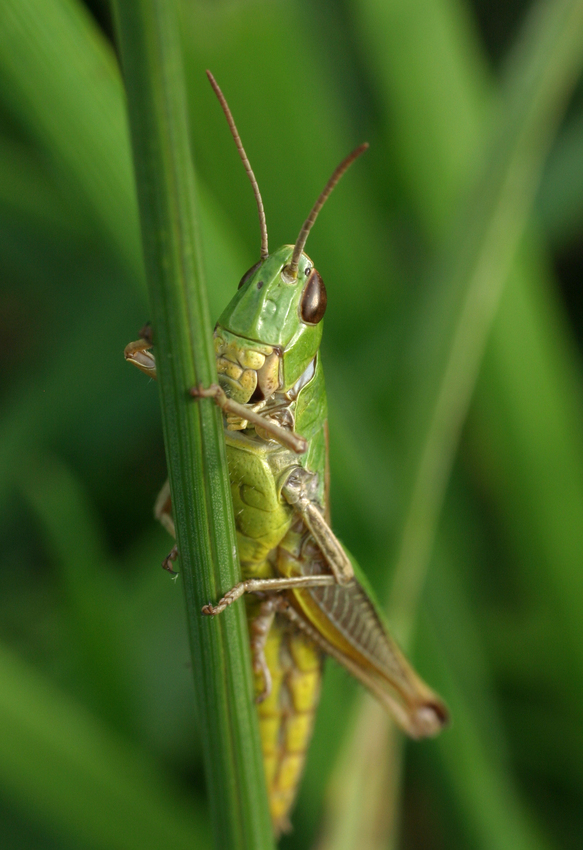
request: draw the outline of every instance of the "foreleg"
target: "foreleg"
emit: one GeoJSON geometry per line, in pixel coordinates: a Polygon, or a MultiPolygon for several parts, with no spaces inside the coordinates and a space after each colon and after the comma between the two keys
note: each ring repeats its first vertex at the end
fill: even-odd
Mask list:
{"type": "Polygon", "coordinates": [[[282,427],[271,419],[255,411],[248,405],[243,405],[229,398],[218,384],[213,384],[206,389],[201,386],[191,388],[190,393],[193,398],[213,398],[225,414],[231,413],[242,419],[247,421],[269,433],[272,438],[283,446],[292,450],[299,455],[307,451],[307,441],[299,435],[282,427]]]}

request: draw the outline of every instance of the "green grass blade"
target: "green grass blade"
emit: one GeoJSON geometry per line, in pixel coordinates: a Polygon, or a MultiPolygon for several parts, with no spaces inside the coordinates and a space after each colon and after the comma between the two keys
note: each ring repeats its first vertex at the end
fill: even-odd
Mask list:
{"type": "Polygon", "coordinates": [[[234,526],[221,417],[212,400],[192,402],[187,390],[200,382],[207,387],[216,376],[206,296],[202,279],[193,175],[186,119],[186,104],[175,7],[164,0],[143,0],[133,3],[116,3],[115,9],[129,109],[153,327],[155,337],[166,450],[186,597],[199,723],[204,747],[207,779],[217,846],[235,848],[268,848],[272,843],[254,703],[244,604],[240,602],[214,621],[201,616],[201,607],[231,587],[239,579],[234,526]]]}
{"type": "Polygon", "coordinates": [[[207,821],[202,810],[185,801],[168,776],[157,768],[147,757],[90,715],[3,646],[0,646],[0,780],[3,790],[27,816],[50,825],[58,833],[79,842],[79,846],[101,850],[139,850],[164,847],[168,850],[189,850],[209,845],[207,821]]]}
{"type": "Polygon", "coordinates": [[[460,200],[481,161],[483,154],[482,142],[491,116],[493,97],[483,49],[467,8],[461,3],[448,0],[423,0],[414,6],[405,0],[383,3],[376,0],[351,3],[353,17],[360,37],[362,58],[369,69],[369,75],[382,101],[384,122],[389,126],[391,146],[404,179],[405,191],[421,221],[425,236],[436,244],[443,235],[460,200]]]}
{"type": "Polygon", "coordinates": [[[398,830],[398,788],[402,781],[404,738],[381,705],[368,694],[362,694],[357,704],[350,733],[341,750],[327,788],[325,815],[316,850],[352,850],[355,846],[362,850],[377,850],[381,845],[388,850],[393,847],[398,830]]]}
{"type": "Polygon", "coordinates": [[[140,280],[142,272],[135,198],[128,158],[127,131],[120,83],[114,55],[83,5],[70,0],[6,0],[2,5],[0,33],[0,96],[31,134],[46,150],[61,179],[81,195],[96,222],[116,249],[132,275],[140,280]],[[53,95],[57,88],[67,93],[59,101],[53,95]],[[106,125],[101,118],[105,113],[109,117],[106,125]]]}
{"type": "Polygon", "coordinates": [[[440,753],[449,785],[454,791],[459,816],[467,833],[467,845],[491,850],[546,850],[559,844],[545,834],[537,821],[537,814],[526,803],[510,759],[510,749],[495,697],[495,685],[477,622],[472,617],[471,605],[463,576],[459,574],[458,565],[470,567],[476,547],[465,538],[465,529],[459,527],[459,513],[455,501],[448,512],[446,532],[439,535],[435,570],[430,572],[424,609],[420,618],[419,647],[436,684],[447,694],[453,719],[452,729],[445,732],[433,745],[440,753]]]}
{"type": "Polygon", "coordinates": [[[503,295],[503,309],[494,325],[490,349],[481,378],[475,420],[481,445],[474,448],[483,479],[497,492],[502,522],[513,545],[520,554],[516,567],[527,587],[532,586],[545,606],[552,607],[558,626],[549,637],[556,653],[567,654],[563,661],[569,670],[569,688],[579,695],[574,704],[580,719],[583,696],[583,646],[581,640],[581,606],[583,598],[583,573],[581,569],[581,553],[583,549],[583,440],[580,372],[575,367],[579,365],[570,348],[563,317],[549,289],[544,273],[533,270],[528,277],[514,279],[503,295]]]}
{"type": "MultiPolygon", "coordinates": [[[[434,285],[436,291],[416,343],[423,359],[417,366],[416,392],[404,418],[409,429],[409,497],[402,527],[393,603],[401,637],[411,632],[454,454],[503,287],[512,265],[536,190],[545,155],[564,104],[579,71],[583,44],[583,4],[546,2],[533,10],[507,82],[501,128],[486,173],[461,217],[464,221],[448,244],[452,260],[434,285]]],[[[407,14],[404,4],[359,3],[359,12],[366,20],[368,59],[380,73],[387,92],[401,96],[387,108],[401,116],[395,134],[403,133],[402,159],[409,172],[409,189],[416,199],[428,240],[437,241],[475,166],[475,160],[485,152],[479,140],[484,131],[488,99],[484,69],[466,58],[470,39],[459,38],[458,5],[431,0],[407,14]],[[405,46],[416,39],[423,49],[419,67],[405,46]],[[448,92],[457,92],[455,122],[448,112],[448,92]],[[449,40],[458,50],[447,50],[448,39],[434,37],[447,31],[444,21],[449,22],[449,40]],[[453,126],[462,128],[459,143],[449,144],[453,126]],[[396,48],[387,50],[387,33],[396,48]],[[445,63],[438,61],[443,52],[448,53],[445,63]],[[423,120],[424,130],[414,124],[423,120]]],[[[513,797],[509,812],[503,809],[507,776],[489,757],[480,725],[464,714],[467,735],[458,746],[472,749],[501,809],[516,846],[537,846],[522,801],[513,797]]],[[[463,799],[463,804],[478,821],[482,815],[479,796],[463,799]]],[[[342,825],[336,824],[335,834],[343,834],[342,825]]],[[[455,752],[456,738],[452,736],[451,750],[455,752]]]]}
{"type": "Polygon", "coordinates": [[[583,221],[583,116],[578,112],[570,121],[564,129],[553,152],[542,180],[537,209],[546,233],[552,246],[561,248],[577,237],[583,221]]]}
{"type": "Polygon", "coordinates": [[[114,727],[125,729],[132,721],[132,701],[129,694],[129,677],[130,653],[119,654],[119,646],[129,648],[130,629],[124,618],[123,599],[120,584],[107,559],[103,533],[97,520],[95,507],[89,503],[85,489],[71,471],[54,457],[36,456],[34,463],[23,469],[18,485],[38,519],[51,561],[54,565],[59,589],[65,604],[68,633],[75,642],[74,658],[79,659],[75,677],[76,690],[114,727]]]}
{"type": "Polygon", "coordinates": [[[408,421],[417,425],[411,431],[408,495],[399,543],[393,593],[393,609],[402,624],[401,635],[408,632],[422,584],[449,475],[461,429],[475,385],[486,342],[531,209],[546,154],[568,96],[580,70],[583,53],[583,4],[580,0],[544,1],[533,8],[513,59],[505,91],[501,127],[484,174],[470,200],[473,218],[468,227],[467,210],[450,249],[454,262],[437,281],[430,309],[422,320],[419,339],[424,339],[424,364],[413,394],[408,421]]]}

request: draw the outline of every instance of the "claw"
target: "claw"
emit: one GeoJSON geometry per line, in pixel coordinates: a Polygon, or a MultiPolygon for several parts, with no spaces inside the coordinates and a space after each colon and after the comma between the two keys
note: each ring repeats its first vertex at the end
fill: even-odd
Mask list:
{"type": "Polygon", "coordinates": [[[179,574],[172,568],[173,562],[178,558],[179,554],[177,545],[175,544],[171,550],[162,563],[162,568],[170,573],[175,576],[179,574]]]}

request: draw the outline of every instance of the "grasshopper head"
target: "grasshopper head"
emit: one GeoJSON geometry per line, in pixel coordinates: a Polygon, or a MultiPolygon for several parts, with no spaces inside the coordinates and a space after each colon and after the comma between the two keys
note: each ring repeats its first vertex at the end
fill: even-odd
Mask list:
{"type": "Polygon", "coordinates": [[[326,307],[326,291],[323,281],[306,254],[300,256],[296,277],[288,277],[286,271],[294,250],[294,246],[284,246],[255,265],[243,276],[237,293],[220,317],[215,332],[215,343],[220,383],[227,394],[242,403],[267,399],[276,391],[284,393],[290,391],[303,376],[308,373],[318,350],[322,334],[322,321],[326,307]]]}
{"type": "Polygon", "coordinates": [[[265,401],[275,392],[287,393],[292,399],[315,373],[315,357],[321,340],[322,320],[326,306],[326,292],[323,281],[304,251],[307,238],[320,210],[341,177],[354,160],[369,146],[365,143],[359,146],[340,163],[331,176],[304,223],[294,246],[284,246],[272,254],[268,254],[268,236],[264,210],[258,184],[244,149],[232,115],[222,92],[212,74],[207,70],[207,75],[225,115],[255,195],[261,231],[261,260],[245,274],[239,285],[239,291],[219,319],[215,332],[215,343],[219,381],[225,393],[239,403],[265,401]]]}

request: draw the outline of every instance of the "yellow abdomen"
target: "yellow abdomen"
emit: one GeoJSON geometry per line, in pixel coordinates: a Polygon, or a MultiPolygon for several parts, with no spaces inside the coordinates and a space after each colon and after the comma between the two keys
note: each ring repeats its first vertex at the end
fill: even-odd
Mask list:
{"type": "MultiPolygon", "coordinates": [[[[318,649],[281,616],[277,615],[267,640],[266,658],[272,677],[272,690],[270,696],[257,705],[258,711],[264,764],[271,814],[275,831],[279,833],[289,828],[288,814],[295,798],[313,728],[314,719],[320,691],[322,656],[318,649]]],[[[264,685],[262,678],[258,677],[256,688],[260,694],[264,685]]]]}
{"type": "MultiPolygon", "coordinates": [[[[288,814],[295,798],[312,730],[320,690],[322,655],[315,645],[282,615],[277,614],[267,637],[265,656],[272,680],[272,688],[269,696],[257,705],[267,787],[274,830],[279,833],[289,828],[288,814]]],[[[281,497],[277,483],[285,466],[285,456],[291,453],[278,448],[270,452],[245,440],[244,435],[227,433],[227,448],[239,552],[243,578],[267,578],[279,575],[275,567],[280,544],[295,549],[301,539],[302,525],[299,532],[290,530],[294,521],[294,511],[281,497]]],[[[246,599],[249,627],[258,614],[260,601],[249,595],[246,599]]],[[[260,695],[264,692],[263,675],[257,674],[255,694],[260,695]]],[[[296,462],[292,455],[289,463],[296,462]]]]}

